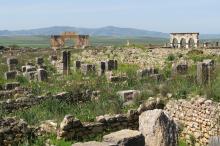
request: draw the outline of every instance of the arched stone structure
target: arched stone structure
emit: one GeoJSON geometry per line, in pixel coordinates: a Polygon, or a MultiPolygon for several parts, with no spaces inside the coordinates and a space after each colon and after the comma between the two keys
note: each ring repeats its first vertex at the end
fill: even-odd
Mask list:
{"type": "Polygon", "coordinates": [[[83,48],[89,45],[89,35],[78,35],[77,33],[73,32],[65,32],[60,35],[52,35],[50,40],[51,46],[54,50],[55,49],[61,48],[65,46],[65,41],[70,40],[76,41],[75,42],[76,44],[75,45],[76,47],[80,47],[83,48]]]}
{"type": "Polygon", "coordinates": [[[170,39],[170,43],[171,47],[176,48],[197,48],[199,45],[199,33],[171,33],[170,36],[171,36],[170,39]]]}

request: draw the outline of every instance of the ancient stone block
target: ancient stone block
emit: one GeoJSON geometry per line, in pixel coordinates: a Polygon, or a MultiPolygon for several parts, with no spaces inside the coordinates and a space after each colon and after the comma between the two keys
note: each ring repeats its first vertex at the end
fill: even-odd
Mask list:
{"type": "Polygon", "coordinates": [[[38,65],[42,65],[44,63],[44,59],[41,57],[37,57],[36,60],[36,64],[38,65]]]}
{"type": "Polygon", "coordinates": [[[118,64],[117,60],[109,60],[106,62],[106,66],[108,71],[117,70],[118,66],[118,64]]]}
{"type": "Polygon", "coordinates": [[[137,71],[137,76],[140,77],[148,77],[153,74],[158,74],[158,69],[154,68],[148,68],[144,69],[141,69],[137,71]]]}
{"type": "Polygon", "coordinates": [[[26,65],[26,72],[32,72],[37,70],[35,66],[30,65],[26,65]]]}
{"type": "Polygon", "coordinates": [[[103,142],[89,141],[91,142],[80,143],[76,143],[71,146],[113,146],[108,143],[104,142],[103,142]]]}
{"type": "Polygon", "coordinates": [[[150,78],[155,81],[159,82],[163,80],[164,80],[164,79],[163,75],[159,74],[154,74],[150,75],[150,78]]]}
{"type": "Polygon", "coordinates": [[[5,90],[11,90],[15,89],[15,88],[20,86],[20,83],[18,82],[14,82],[10,83],[6,83],[5,86],[5,90]]]}
{"type": "Polygon", "coordinates": [[[103,61],[102,60],[99,64],[99,74],[100,76],[105,74],[107,67],[107,63],[103,61]]]}
{"type": "Polygon", "coordinates": [[[119,146],[145,146],[144,136],[138,131],[131,130],[127,129],[125,129],[123,130],[109,134],[104,136],[103,139],[104,142],[108,142],[108,143],[119,146]]]}
{"type": "Polygon", "coordinates": [[[142,113],[139,118],[139,131],[144,135],[145,139],[145,144],[149,146],[177,146],[178,140],[178,132],[176,124],[161,110],[156,109],[154,110],[150,110],[142,113]]]}
{"type": "Polygon", "coordinates": [[[77,70],[81,68],[81,61],[77,60],[75,63],[75,66],[77,70]]]}
{"type": "Polygon", "coordinates": [[[124,102],[130,101],[133,100],[140,95],[140,91],[136,90],[123,90],[125,91],[121,91],[117,92],[118,96],[119,94],[120,96],[124,102]]]}
{"type": "Polygon", "coordinates": [[[22,72],[26,72],[26,66],[22,66],[22,72]]]}
{"type": "Polygon", "coordinates": [[[37,76],[37,71],[29,71],[31,72],[26,72],[22,74],[30,81],[31,80],[35,80],[37,76]]]}
{"type": "Polygon", "coordinates": [[[212,136],[214,137],[210,137],[209,141],[209,145],[207,146],[219,146],[220,144],[220,137],[218,136],[212,136]]]}
{"type": "Polygon", "coordinates": [[[82,64],[81,66],[81,70],[84,75],[86,75],[90,73],[94,73],[96,69],[95,66],[96,65],[90,64],[82,64]]]}
{"type": "Polygon", "coordinates": [[[42,133],[46,133],[55,134],[57,129],[57,123],[55,121],[51,120],[46,120],[48,121],[43,121],[39,127],[40,127],[40,132],[42,133]]]}
{"type": "Polygon", "coordinates": [[[13,65],[11,64],[17,65],[18,63],[18,59],[16,58],[10,57],[12,58],[8,58],[7,61],[8,66],[9,65],[13,65]]]}
{"type": "Polygon", "coordinates": [[[15,79],[17,75],[17,72],[15,71],[8,71],[10,72],[5,72],[5,79],[7,80],[11,79],[15,79]]]}
{"type": "Polygon", "coordinates": [[[212,60],[205,60],[202,62],[198,62],[197,65],[197,83],[201,85],[204,84],[209,84],[211,81],[214,69],[214,61],[212,60]]]}
{"type": "Polygon", "coordinates": [[[172,74],[173,76],[178,75],[182,75],[187,73],[188,71],[188,64],[185,62],[179,62],[181,63],[176,63],[172,64],[172,74]]]}
{"type": "Polygon", "coordinates": [[[38,81],[47,81],[48,77],[47,71],[43,69],[38,69],[37,71],[38,77],[38,81]]]}

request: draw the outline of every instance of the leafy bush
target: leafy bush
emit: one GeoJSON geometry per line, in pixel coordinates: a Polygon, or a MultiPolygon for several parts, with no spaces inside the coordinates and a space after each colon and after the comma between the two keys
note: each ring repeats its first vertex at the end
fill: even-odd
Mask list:
{"type": "Polygon", "coordinates": [[[175,56],[174,54],[169,54],[166,60],[169,61],[174,61],[176,57],[175,56]]]}

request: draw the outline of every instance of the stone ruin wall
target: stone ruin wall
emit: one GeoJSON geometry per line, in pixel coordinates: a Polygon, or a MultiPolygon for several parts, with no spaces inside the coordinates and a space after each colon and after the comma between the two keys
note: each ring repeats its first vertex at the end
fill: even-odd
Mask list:
{"type": "Polygon", "coordinates": [[[202,145],[207,145],[211,137],[216,136],[218,136],[220,132],[219,126],[219,121],[220,113],[219,115],[220,106],[219,104],[212,101],[213,100],[208,100],[204,98],[194,98],[190,100],[182,100],[184,99],[176,100],[172,100],[168,102],[165,108],[169,116],[175,119],[173,120],[175,121],[184,127],[182,133],[181,131],[181,136],[186,139],[189,144],[192,137],[192,135],[195,139],[195,143],[202,145]]]}
{"type": "Polygon", "coordinates": [[[68,140],[77,140],[91,137],[96,135],[105,133],[118,131],[123,129],[127,129],[138,130],[139,126],[139,116],[144,112],[148,110],[158,109],[162,109],[164,106],[163,102],[161,100],[157,100],[153,99],[155,100],[147,101],[146,103],[139,105],[141,106],[137,109],[130,110],[126,113],[128,114],[107,115],[100,116],[96,117],[96,121],[95,122],[87,123],[83,123],[79,120],[73,116],[69,115],[65,116],[65,117],[61,123],[57,131],[57,134],[58,138],[62,138],[68,140]]]}
{"type": "Polygon", "coordinates": [[[76,94],[72,92],[64,92],[49,96],[40,96],[29,98],[31,97],[23,97],[16,99],[11,99],[3,101],[0,101],[0,109],[5,111],[6,112],[13,112],[20,109],[26,109],[31,107],[32,106],[37,105],[45,101],[46,100],[51,99],[55,99],[67,102],[75,103],[79,102],[83,102],[86,101],[91,100],[93,93],[92,91],[83,91],[82,93],[76,94]]]}

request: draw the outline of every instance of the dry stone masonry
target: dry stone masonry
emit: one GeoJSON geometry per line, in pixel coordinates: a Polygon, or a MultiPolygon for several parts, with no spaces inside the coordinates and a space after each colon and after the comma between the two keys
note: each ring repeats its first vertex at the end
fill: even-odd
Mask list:
{"type": "Polygon", "coordinates": [[[164,107],[162,102],[163,101],[154,99],[154,100],[147,101],[147,102],[141,105],[140,106],[137,110],[129,110],[127,114],[109,115],[99,116],[96,118],[96,122],[90,123],[83,123],[72,115],[68,115],[64,118],[59,127],[57,133],[57,135],[59,139],[61,138],[69,140],[84,138],[101,133],[107,132],[111,131],[112,132],[124,129],[127,129],[138,130],[138,125],[139,115],[143,112],[147,110],[150,110],[164,107]]]}
{"type": "Polygon", "coordinates": [[[7,118],[1,119],[0,117],[0,145],[2,146],[17,145],[25,140],[25,138],[29,138],[26,136],[30,135],[31,137],[31,129],[29,128],[27,123],[23,120],[18,120],[14,118],[7,118]]]}
{"type": "Polygon", "coordinates": [[[207,99],[203,98],[194,98],[190,100],[172,100],[167,103],[166,108],[167,113],[176,121],[181,124],[183,124],[183,127],[185,127],[181,133],[181,136],[187,139],[187,140],[190,144],[190,138],[193,136],[195,139],[197,145],[207,145],[209,141],[210,138],[214,136],[218,136],[220,132],[219,125],[219,118],[220,116],[219,111],[220,107],[219,104],[207,99]]]}

